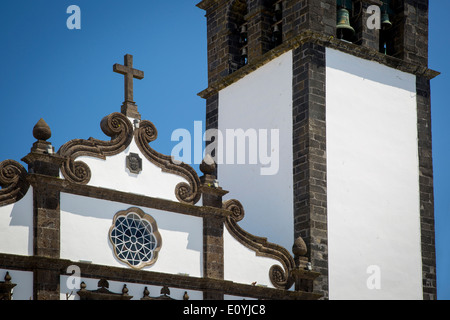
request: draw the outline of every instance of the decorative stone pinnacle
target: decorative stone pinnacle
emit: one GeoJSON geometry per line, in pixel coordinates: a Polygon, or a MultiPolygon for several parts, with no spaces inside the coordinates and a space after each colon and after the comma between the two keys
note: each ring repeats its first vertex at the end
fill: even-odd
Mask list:
{"type": "Polygon", "coordinates": [[[41,118],[34,127],[33,130],[33,136],[38,140],[47,141],[51,136],[51,130],[47,123],[41,118]]]}
{"type": "Polygon", "coordinates": [[[200,170],[205,174],[213,175],[215,173],[216,169],[216,165],[214,160],[211,155],[207,154],[200,165],[200,170]]]}
{"type": "Polygon", "coordinates": [[[307,248],[306,244],[302,238],[301,237],[297,237],[299,238],[295,239],[292,250],[295,256],[296,257],[305,256],[307,253],[307,248]]]}
{"type": "Polygon", "coordinates": [[[9,273],[10,272],[6,272],[5,278],[4,279],[6,283],[11,283],[11,280],[12,278],[9,273]]]}

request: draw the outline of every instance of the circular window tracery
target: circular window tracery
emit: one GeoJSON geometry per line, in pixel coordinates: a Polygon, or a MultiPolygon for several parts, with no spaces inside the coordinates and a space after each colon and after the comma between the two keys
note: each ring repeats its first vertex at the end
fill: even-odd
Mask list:
{"type": "Polygon", "coordinates": [[[139,208],[131,208],[127,210],[119,212],[115,215],[113,224],[110,229],[110,240],[113,246],[116,257],[133,268],[140,269],[155,263],[162,243],[160,235],[157,228],[156,221],[149,215],[145,213],[139,208]]]}

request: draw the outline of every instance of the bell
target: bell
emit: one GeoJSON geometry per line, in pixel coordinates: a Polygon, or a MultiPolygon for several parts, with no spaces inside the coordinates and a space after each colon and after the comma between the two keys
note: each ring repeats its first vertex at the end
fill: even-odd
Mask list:
{"type": "Polygon", "coordinates": [[[392,22],[391,24],[390,18],[388,13],[383,13],[381,16],[381,25],[383,30],[387,30],[391,28],[392,26],[392,22]]]}
{"type": "Polygon", "coordinates": [[[281,13],[282,9],[281,7],[281,3],[277,2],[279,3],[276,3],[275,8],[275,13],[277,14],[281,13]]]}
{"type": "Polygon", "coordinates": [[[240,32],[242,35],[246,35],[247,31],[247,27],[245,24],[241,26],[241,28],[240,32]]]}
{"type": "Polygon", "coordinates": [[[246,65],[248,62],[248,51],[247,47],[243,47],[245,48],[242,48],[241,55],[241,65],[246,65]]]}
{"type": "Polygon", "coordinates": [[[354,36],[355,32],[353,28],[350,24],[350,15],[348,10],[344,8],[342,8],[338,10],[337,15],[337,27],[336,25],[338,35],[340,39],[348,39],[354,36]]]}
{"type": "Polygon", "coordinates": [[[279,35],[280,33],[280,28],[278,24],[276,24],[275,26],[274,24],[273,30],[274,34],[279,35]]]}
{"type": "Polygon", "coordinates": [[[245,48],[242,48],[242,52],[241,53],[242,57],[247,57],[248,53],[247,55],[247,47],[243,47],[245,48]]]}

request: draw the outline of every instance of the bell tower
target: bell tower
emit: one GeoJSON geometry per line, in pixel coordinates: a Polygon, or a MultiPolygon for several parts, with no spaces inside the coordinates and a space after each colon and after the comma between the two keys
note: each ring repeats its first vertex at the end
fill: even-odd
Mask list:
{"type": "Polygon", "coordinates": [[[218,131],[210,143],[216,155],[218,181],[234,197],[241,201],[246,211],[246,218],[239,223],[249,232],[261,236],[290,250],[296,238],[301,235],[308,247],[308,258],[313,269],[321,273],[313,288],[329,299],[436,299],[436,288],[430,82],[439,73],[428,68],[428,0],[204,0],[196,6],[206,11],[208,51],[208,88],[198,94],[206,100],[206,128],[218,131]],[[247,154],[239,162],[239,145],[246,145],[247,154]]]}

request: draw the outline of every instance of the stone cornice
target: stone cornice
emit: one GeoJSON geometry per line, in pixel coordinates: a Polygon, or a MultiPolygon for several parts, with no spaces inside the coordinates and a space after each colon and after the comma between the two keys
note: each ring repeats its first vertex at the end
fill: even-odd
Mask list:
{"type": "Polygon", "coordinates": [[[60,191],[60,192],[93,198],[97,199],[117,202],[126,204],[132,206],[138,206],[151,208],[159,210],[194,216],[199,217],[203,217],[207,216],[225,218],[231,214],[230,211],[220,208],[200,206],[157,198],[109,189],[105,188],[83,185],[66,180],[39,174],[28,174],[26,181],[32,186],[44,185],[48,188],[52,188],[60,191]]]}
{"type": "Polygon", "coordinates": [[[362,46],[340,40],[333,37],[329,37],[313,31],[308,30],[303,32],[299,35],[288,40],[284,41],[284,43],[268,52],[258,59],[253,61],[231,74],[212,84],[206,89],[197,94],[205,99],[217,93],[223,89],[236,82],[275,58],[308,42],[317,44],[344,52],[368,60],[377,62],[404,72],[424,77],[427,79],[432,79],[439,75],[439,72],[432,70],[427,67],[408,62],[394,57],[385,55],[375,50],[362,46]]]}
{"type": "MultiPolygon", "coordinates": [[[[222,1],[220,0],[203,0],[196,5],[197,7],[206,11],[208,11],[209,8],[216,3],[218,3],[222,1]]],[[[223,0],[222,2],[224,2],[223,0]]]]}
{"type": "Polygon", "coordinates": [[[235,283],[230,281],[207,278],[201,278],[147,271],[128,269],[117,267],[105,266],[60,259],[34,256],[22,256],[6,254],[0,254],[0,268],[12,270],[32,271],[40,269],[57,272],[61,275],[67,275],[66,271],[69,266],[76,265],[81,269],[81,278],[105,279],[112,281],[141,284],[145,285],[166,286],[173,288],[202,291],[215,291],[229,295],[242,296],[260,299],[283,300],[316,300],[321,298],[321,295],[313,293],[301,291],[289,291],[264,287],[235,283]]]}

